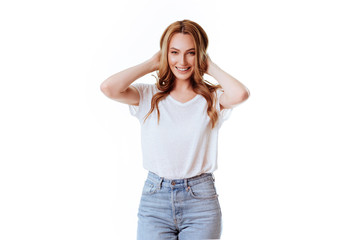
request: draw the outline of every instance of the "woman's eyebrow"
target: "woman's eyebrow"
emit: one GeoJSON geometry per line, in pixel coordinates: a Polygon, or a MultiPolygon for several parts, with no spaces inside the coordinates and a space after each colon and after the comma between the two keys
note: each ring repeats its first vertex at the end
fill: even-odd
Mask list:
{"type": "MultiPolygon", "coordinates": [[[[174,47],[169,48],[171,49],[175,49],[174,50],[180,51],[180,50],[174,47]]],[[[195,48],[190,48],[192,49],[188,49],[187,51],[195,50],[195,48]]]]}

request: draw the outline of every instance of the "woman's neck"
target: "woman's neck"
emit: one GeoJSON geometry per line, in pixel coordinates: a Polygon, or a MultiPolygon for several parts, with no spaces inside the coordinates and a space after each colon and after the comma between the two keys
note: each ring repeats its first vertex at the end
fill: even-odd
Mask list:
{"type": "Polygon", "coordinates": [[[181,93],[189,92],[193,92],[193,89],[191,85],[190,79],[188,80],[180,80],[176,79],[175,81],[175,85],[172,91],[173,91],[181,93]]]}

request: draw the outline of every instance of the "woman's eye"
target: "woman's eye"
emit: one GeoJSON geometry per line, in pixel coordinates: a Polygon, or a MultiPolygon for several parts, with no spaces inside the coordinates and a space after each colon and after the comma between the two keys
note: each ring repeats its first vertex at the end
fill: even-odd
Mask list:
{"type": "Polygon", "coordinates": [[[195,52],[189,52],[189,54],[194,55],[195,55],[195,52]]]}
{"type": "Polygon", "coordinates": [[[170,52],[173,54],[174,54],[178,53],[175,51],[170,52]]]}

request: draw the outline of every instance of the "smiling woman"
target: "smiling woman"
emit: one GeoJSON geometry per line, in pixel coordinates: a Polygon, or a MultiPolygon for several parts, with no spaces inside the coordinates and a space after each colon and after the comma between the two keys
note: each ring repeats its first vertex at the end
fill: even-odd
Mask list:
{"type": "Polygon", "coordinates": [[[141,125],[142,150],[143,154],[143,167],[149,171],[144,185],[138,213],[138,240],[151,239],[219,239],[222,231],[222,214],[215,186],[213,173],[217,168],[217,143],[219,130],[224,121],[228,118],[233,108],[248,98],[249,92],[245,86],[213,63],[207,54],[208,38],[201,26],[190,20],[176,21],[168,27],[162,35],[160,42],[160,50],[150,59],[138,65],[111,76],[101,84],[101,90],[110,98],[129,105],[130,113],[138,119],[141,125]],[[136,79],[157,69],[157,80],[155,84],[136,83],[131,85],[136,79]],[[214,77],[220,84],[214,85],[203,78],[205,73],[214,77]]]}

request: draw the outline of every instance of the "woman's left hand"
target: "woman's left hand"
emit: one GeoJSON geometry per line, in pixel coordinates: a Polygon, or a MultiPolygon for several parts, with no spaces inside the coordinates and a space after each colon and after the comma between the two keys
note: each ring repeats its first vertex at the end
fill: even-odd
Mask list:
{"type": "Polygon", "coordinates": [[[207,64],[207,68],[205,73],[209,75],[211,75],[210,73],[214,63],[212,61],[209,55],[207,53],[206,58],[207,64]]]}

